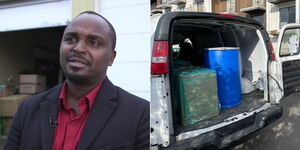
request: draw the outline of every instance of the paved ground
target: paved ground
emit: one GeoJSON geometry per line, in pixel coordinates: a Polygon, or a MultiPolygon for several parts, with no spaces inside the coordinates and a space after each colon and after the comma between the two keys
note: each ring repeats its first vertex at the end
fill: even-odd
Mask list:
{"type": "Polygon", "coordinates": [[[281,119],[274,124],[268,127],[253,135],[247,140],[241,144],[230,149],[233,150],[300,150],[300,93],[297,93],[289,96],[282,101],[284,111],[281,119]]]}

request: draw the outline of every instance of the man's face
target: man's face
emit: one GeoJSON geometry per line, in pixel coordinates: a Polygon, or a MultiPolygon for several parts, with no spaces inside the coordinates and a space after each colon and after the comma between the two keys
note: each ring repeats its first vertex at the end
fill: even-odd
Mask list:
{"type": "Polygon", "coordinates": [[[66,75],[67,79],[75,83],[98,82],[103,79],[106,75],[106,71],[108,66],[112,65],[114,59],[116,54],[112,47],[112,36],[107,22],[98,16],[91,14],[82,14],[73,20],[70,24],[66,29],[64,33],[60,48],[60,62],[62,69],[66,75]]]}

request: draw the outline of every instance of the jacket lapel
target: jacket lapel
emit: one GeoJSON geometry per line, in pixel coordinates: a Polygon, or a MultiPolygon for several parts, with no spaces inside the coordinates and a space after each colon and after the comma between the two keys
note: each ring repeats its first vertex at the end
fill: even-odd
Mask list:
{"type": "Polygon", "coordinates": [[[102,84],[102,89],[101,87],[100,91],[97,96],[93,107],[89,113],[87,121],[81,135],[80,140],[77,146],[77,150],[86,150],[91,143],[97,136],[101,131],[105,125],[108,120],[109,120],[117,105],[117,100],[116,102],[117,96],[117,91],[113,84],[106,78],[105,79],[102,84]]]}
{"type": "Polygon", "coordinates": [[[41,127],[41,133],[42,149],[45,150],[51,150],[51,149],[53,142],[53,136],[55,129],[55,127],[51,127],[50,124],[50,119],[53,121],[57,119],[58,111],[58,102],[61,89],[61,86],[55,88],[51,91],[49,93],[45,98],[46,98],[46,100],[40,104],[41,110],[41,117],[40,121],[41,127]]]}

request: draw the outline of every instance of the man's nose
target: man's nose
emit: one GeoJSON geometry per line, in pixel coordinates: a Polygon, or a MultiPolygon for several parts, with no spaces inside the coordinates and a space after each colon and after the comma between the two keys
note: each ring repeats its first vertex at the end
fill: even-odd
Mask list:
{"type": "Polygon", "coordinates": [[[84,40],[79,40],[74,46],[72,50],[79,53],[85,53],[86,52],[85,45],[83,41],[84,40]]]}

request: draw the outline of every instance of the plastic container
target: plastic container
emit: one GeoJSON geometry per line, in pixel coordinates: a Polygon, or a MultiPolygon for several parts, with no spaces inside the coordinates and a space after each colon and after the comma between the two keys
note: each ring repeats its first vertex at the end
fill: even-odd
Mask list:
{"type": "Polygon", "coordinates": [[[183,126],[190,125],[195,123],[218,115],[219,113],[218,99],[217,88],[216,74],[214,70],[206,69],[198,67],[184,67],[179,69],[175,69],[173,73],[174,77],[175,87],[174,85],[174,90],[176,94],[177,111],[180,115],[180,121],[183,126]]]}
{"type": "Polygon", "coordinates": [[[206,67],[212,69],[216,71],[217,77],[218,96],[221,108],[230,108],[240,104],[241,102],[241,90],[240,67],[240,59],[239,48],[233,47],[235,48],[225,47],[220,47],[216,48],[211,48],[205,49],[204,54],[205,61],[204,63],[206,67]]]}

